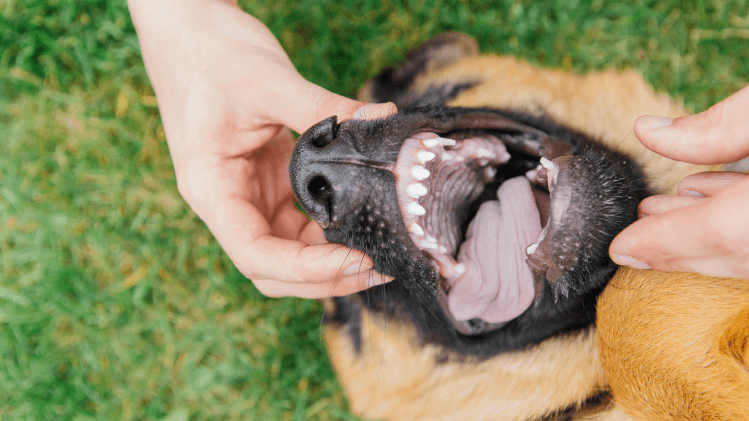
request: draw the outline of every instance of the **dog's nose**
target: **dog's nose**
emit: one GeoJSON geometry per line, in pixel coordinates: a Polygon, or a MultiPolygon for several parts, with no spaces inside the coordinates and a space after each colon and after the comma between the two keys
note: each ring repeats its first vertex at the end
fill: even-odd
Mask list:
{"type": "Polygon", "coordinates": [[[338,219],[336,215],[343,211],[347,207],[351,198],[355,197],[350,190],[357,189],[351,178],[356,175],[355,169],[345,164],[360,155],[346,140],[337,137],[340,126],[337,122],[337,116],[328,118],[313,126],[300,136],[293,152],[289,168],[292,187],[299,202],[308,214],[323,227],[335,226],[338,219]]]}

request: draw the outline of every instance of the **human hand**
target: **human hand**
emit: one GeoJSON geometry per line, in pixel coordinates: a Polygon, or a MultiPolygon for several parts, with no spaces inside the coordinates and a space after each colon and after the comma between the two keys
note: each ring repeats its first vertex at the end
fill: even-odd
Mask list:
{"type": "Polygon", "coordinates": [[[297,72],[279,43],[261,22],[225,1],[129,0],[129,6],[138,33],[145,65],[155,90],[180,193],[211,231],[236,266],[265,295],[316,298],[334,295],[346,295],[393,279],[374,272],[372,260],[361,252],[325,242],[321,228],[296,209],[288,173],[288,166],[294,141],[288,127],[300,133],[329,115],[337,115],[339,119],[381,117],[396,111],[392,104],[366,104],[336,95],[303,79],[297,72]]]}
{"type": "MultiPolygon", "coordinates": [[[[678,196],[655,196],[645,199],[639,207],[642,218],[621,232],[613,241],[610,248],[611,257],[618,264],[664,271],[678,271],[695,272],[713,276],[749,278],[749,174],[729,172],[706,172],[685,177],[677,187],[678,196]]],[[[646,147],[666,157],[696,164],[723,164],[733,162],[749,156],[749,85],[702,113],[672,120],[659,117],[644,116],[635,121],[635,134],[646,147]]]]}

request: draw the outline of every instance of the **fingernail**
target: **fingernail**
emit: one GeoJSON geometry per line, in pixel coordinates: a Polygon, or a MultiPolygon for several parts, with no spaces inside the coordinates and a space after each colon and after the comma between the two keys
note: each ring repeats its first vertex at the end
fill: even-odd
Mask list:
{"type": "Polygon", "coordinates": [[[641,123],[645,128],[650,129],[657,129],[669,126],[673,123],[674,119],[665,117],[653,116],[644,116],[640,118],[641,123]]]}
{"type": "Polygon", "coordinates": [[[371,267],[373,266],[366,265],[359,263],[354,263],[346,268],[343,273],[345,275],[350,275],[368,271],[373,268],[371,267]]]}
{"type": "Polygon", "coordinates": [[[677,195],[684,196],[702,197],[706,197],[704,195],[699,192],[692,190],[680,190],[677,195]]]}
{"type": "Polygon", "coordinates": [[[391,102],[387,103],[381,103],[367,104],[359,108],[354,114],[353,119],[365,119],[367,120],[378,119],[386,117],[398,111],[395,105],[391,102]]]}
{"type": "Polygon", "coordinates": [[[637,260],[631,257],[626,255],[616,254],[612,254],[612,259],[616,264],[627,266],[638,269],[650,269],[650,266],[646,263],[637,260]]]}

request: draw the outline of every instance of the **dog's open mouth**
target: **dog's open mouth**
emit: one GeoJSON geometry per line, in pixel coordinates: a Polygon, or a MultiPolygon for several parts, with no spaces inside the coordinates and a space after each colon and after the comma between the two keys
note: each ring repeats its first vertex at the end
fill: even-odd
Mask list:
{"type": "Polygon", "coordinates": [[[421,275],[416,280],[435,290],[438,303],[459,333],[472,336],[492,331],[534,309],[533,304],[561,298],[578,300],[609,279],[616,267],[608,256],[608,247],[615,235],[637,218],[637,204],[646,192],[635,167],[615,151],[604,150],[582,135],[558,129],[547,132],[494,111],[453,108],[433,108],[401,112],[382,120],[337,122],[335,116],[322,121],[300,136],[290,163],[291,179],[297,197],[310,216],[323,226],[328,240],[368,251],[394,274],[410,274],[416,264],[431,263],[439,277],[421,275]]]}
{"type": "Polygon", "coordinates": [[[440,300],[458,330],[465,334],[494,329],[517,317],[529,308],[543,279],[560,277],[564,264],[549,261],[548,232],[560,226],[571,200],[570,189],[556,188],[560,180],[569,181],[570,177],[559,177],[569,168],[568,161],[583,158],[565,157],[552,161],[520,151],[509,152],[503,141],[490,134],[452,132],[449,139],[430,132],[419,132],[408,138],[402,145],[395,168],[397,196],[403,220],[415,245],[427,255],[441,276],[440,300]]]}

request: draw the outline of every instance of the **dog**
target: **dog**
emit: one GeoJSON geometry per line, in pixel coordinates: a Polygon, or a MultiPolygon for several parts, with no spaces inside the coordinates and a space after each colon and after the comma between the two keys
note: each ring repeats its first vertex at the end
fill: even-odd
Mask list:
{"type": "Polygon", "coordinates": [[[327,240],[364,251],[373,258],[376,270],[396,278],[393,282],[326,302],[324,338],[332,364],[346,392],[353,412],[369,419],[397,420],[682,419],[749,419],[749,281],[619,268],[610,260],[607,249],[614,236],[637,218],[637,203],[652,193],[673,192],[679,180],[690,174],[720,168],[672,162],[647,150],[632,136],[632,121],[642,113],[678,117],[687,113],[666,96],[655,93],[635,72],[606,71],[580,76],[559,71],[539,69],[509,57],[480,55],[477,42],[467,35],[446,32],[410,52],[399,67],[385,69],[361,89],[358,99],[368,102],[395,102],[400,112],[384,119],[337,121],[335,116],[322,121],[300,136],[290,163],[291,181],[300,206],[323,227],[327,240]]]}

